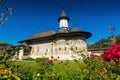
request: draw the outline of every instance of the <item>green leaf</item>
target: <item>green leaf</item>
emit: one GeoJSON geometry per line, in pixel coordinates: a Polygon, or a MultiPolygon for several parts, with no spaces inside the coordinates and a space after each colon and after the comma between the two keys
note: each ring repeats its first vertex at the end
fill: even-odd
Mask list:
{"type": "Polygon", "coordinates": [[[0,60],[3,59],[4,56],[0,55],[0,60]]]}
{"type": "Polygon", "coordinates": [[[116,80],[120,80],[120,76],[118,75],[116,80]]]}

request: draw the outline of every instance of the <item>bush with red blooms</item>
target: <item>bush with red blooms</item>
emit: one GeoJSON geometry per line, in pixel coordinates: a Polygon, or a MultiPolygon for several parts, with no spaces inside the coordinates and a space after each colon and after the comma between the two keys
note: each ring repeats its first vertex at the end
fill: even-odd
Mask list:
{"type": "Polygon", "coordinates": [[[93,59],[95,58],[95,55],[91,54],[90,53],[90,58],[93,59]]]}
{"type": "Polygon", "coordinates": [[[105,61],[112,61],[110,60],[119,61],[120,59],[120,43],[116,44],[115,44],[106,51],[103,53],[103,57],[105,61]]]}

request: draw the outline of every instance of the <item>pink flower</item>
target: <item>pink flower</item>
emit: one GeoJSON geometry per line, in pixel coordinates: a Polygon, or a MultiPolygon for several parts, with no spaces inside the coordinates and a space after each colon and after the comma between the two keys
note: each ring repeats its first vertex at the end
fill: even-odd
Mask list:
{"type": "Polygon", "coordinates": [[[113,61],[120,60],[120,44],[116,44],[114,45],[108,49],[108,50],[103,53],[103,57],[105,61],[108,61],[115,60],[113,61]]]}
{"type": "Polygon", "coordinates": [[[112,46],[112,53],[115,53],[120,52],[120,44],[116,44],[112,46]]]}
{"type": "Polygon", "coordinates": [[[120,52],[117,52],[117,56],[120,57],[120,52]]]}
{"type": "Polygon", "coordinates": [[[106,57],[106,61],[110,61],[112,59],[112,55],[110,54],[109,53],[106,57]]]}
{"type": "Polygon", "coordinates": [[[108,48],[109,49],[105,52],[109,53],[112,53],[112,48],[108,48]]]}
{"type": "Polygon", "coordinates": [[[103,57],[105,61],[110,61],[112,59],[112,55],[106,52],[104,52],[103,57]]]}
{"type": "Polygon", "coordinates": [[[119,61],[120,59],[120,52],[117,52],[116,56],[119,61]]]}

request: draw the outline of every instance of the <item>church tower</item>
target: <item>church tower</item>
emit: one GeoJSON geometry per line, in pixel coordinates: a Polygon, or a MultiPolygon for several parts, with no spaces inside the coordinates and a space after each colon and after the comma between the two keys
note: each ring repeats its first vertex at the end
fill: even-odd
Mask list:
{"type": "Polygon", "coordinates": [[[69,20],[69,16],[68,18],[64,10],[63,9],[61,15],[58,19],[59,25],[59,33],[62,33],[70,31],[69,30],[68,23],[70,19],[69,20]]]}

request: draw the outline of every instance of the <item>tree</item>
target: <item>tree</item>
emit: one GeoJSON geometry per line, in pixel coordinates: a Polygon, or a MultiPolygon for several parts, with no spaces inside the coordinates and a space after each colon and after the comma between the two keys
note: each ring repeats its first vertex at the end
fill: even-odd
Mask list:
{"type": "MultiPolygon", "coordinates": [[[[16,53],[17,52],[19,51],[19,48],[11,48],[7,50],[2,54],[0,54],[0,65],[4,65],[0,67],[0,80],[20,80],[20,79],[15,73],[14,75],[14,70],[16,67],[14,64],[14,62],[16,61],[12,60],[11,60],[16,53]]],[[[18,58],[14,59],[16,60],[18,58]]]]}
{"type": "Polygon", "coordinates": [[[118,42],[120,42],[120,36],[110,36],[106,39],[103,39],[103,38],[93,44],[89,45],[91,44],[88,44],[88,49],[93,49],[97,48],[98,49],[103,48],[107,48],[118,42]]]}
{"type": "Polygon", "coordinates": [[[8,8],[5,4],[5,1],[4,0],[0,0],[0,25],[4,24],[8,19],[10,15],[11,16],[13,13],[13,12],[12,8],[8,8]]]}

